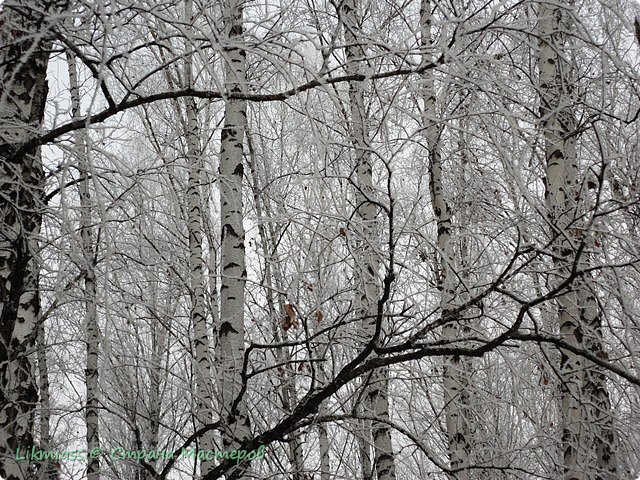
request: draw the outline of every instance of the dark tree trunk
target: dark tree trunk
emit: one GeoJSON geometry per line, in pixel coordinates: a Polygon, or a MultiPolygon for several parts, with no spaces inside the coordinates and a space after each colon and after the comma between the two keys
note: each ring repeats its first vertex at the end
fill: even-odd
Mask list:
{"type": "Polygon", "coordinates": [[[37,334],[37,319],[39,311],[37,241],[41,223],[43,202],[43,170],[39,149],[23,149],[22,145],[37,131],[42,123],[47,92],[46,74],[49,42],[43,33],[44,13],[51,7],[50,3],[28,0],[4,2],[0,16],[0,283],[0,475],[7,480],[25,479],[28,463],[15,461],[16,449],[30,447],[33,442],[32,433],[35,409],[38,399],[32,354],[37,334]]]}

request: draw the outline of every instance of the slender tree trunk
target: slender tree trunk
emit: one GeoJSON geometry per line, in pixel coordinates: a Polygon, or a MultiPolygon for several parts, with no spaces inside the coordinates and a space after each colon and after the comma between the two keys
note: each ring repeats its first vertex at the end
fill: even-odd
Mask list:
{"type": "MultiPolygon", "coordinates": [[[[187,221],[189,252],[190,290],[191,307],[190,318],[193,330],[195,350],[196,406],[197,427],[200,428],[213,422],[213,390],[209,352],[210,343],[206,322],[203,267],[202,232],[202,211],[201,172],[203,167],[202,150],[200,143],[196,101],[193,97],[186,97],[187,125],[186,139],[187,147],[188,176],[187,199],[188,204],[187,221]]],[[[187,88],[193,88],[192,67],[192,45],[187,41],[185,60],[185,79],[187,88]]],[[[212,431],[208,431],[199,440],[199,450],[210,450],[214,448],[212,431]]],[[[206,475],[213,467],[213,461],[201,460],[201,475],[206,475]]],[[[187,22],[193,22],[192,0],[186,0],[186,14],[187,22]]]]}
{"type": "Polygon", "coordinates": [[[328,434],[326,426],[323,424],[318,426],[319,443],[320,457],[320,480],[329,480],[331,477],[330,451],[328,434]]]}
{"type": "MultiPolygon", "coordinates": [[[[372,172],[367,142],[366,121],[363,88],[360,82],[349,82],[349,96],[351,111],[351,125],[353,140],[356,151],[356,206],[358,210],[356,217],[360,222],[361,236],[358,240],[358,252],[355,259],[356,307],[357,316],[362,319],[363,329],[363,343],[370,341],[375,331],[375,325],[370,315],[377,314],[377,308],[374,313],[371,307],[376,304],[378,285],[376,275],[378,270],[377,259],[371,255],[371,249],[367,242],[373,241],[371,236],[375,227],[371,225],[375,220],[375,206],[368,201],[372,198],[372,172]]],[[[359,73],[357,58],[364,59],[363,49],[357,42],[358,21],[357,0],[348,0],[343,3],[347,64],[347,73],[359,73]]],[[[371,456],[372,430],[371,420],[365,418],[360,421],[361,432],[358,436],[362,474],[362,480],[373,480],[374,468],[371,456]]],[[[365,393],[360,398],[361,403],[356,410],[360,415],[371,416],[371,407],[367,374],[363,378],[363,389],[365,393]]]]}
{"type": "MultiPolygon", "coordinates": [[[[423,123],[429,160],[430,180],[429,184],[432,206],[436,218],[437,230],[437,244],[440,255],[439,271],[440,275],[438,288],[441,294],[441,314],[446,323],[443,328],[443,339],[453,341],[463,334],[459,316],[453,317],[451,313],[455,307],[454,303],[456,296],[456,275],[454,267],[452,236],[452,213],[445,197],[445,189],[442,176],[442,160],[439,146],[441,129],[436,122],[435,88],[432,70],[427,70],[423,77],[423,123]]],[[[469,426],[468,392],[470,368],[468,361],[457,356],[449,356],[444,359],[443,383],[445,419],[451,469],[456,471],[455,475],[458,480],[466,480],[470,479],[468,469],[471,446],[471,434],[469,426]]],[[[433,43],[431,37],[432,6],[429,0],[422,0],[421,9],[421,43],[423,64],[431,63],[433,43]]]]}
{"type": "MultiPolygon", "coordinates": [[[[378,480],[391,480],[396,478],[395,469],[395,461],[391,439],[391,433],[389,424],[385,422],[373,421],[372,428],[375,457],[374,457],[376,473],[378,480]]],[[[373,411],[374,417],[378,419],[389,420],[389,402],[388,397],[389,369],[385,367],[374,371],[372,376],[372,380],[369,390],[369,396],[373,411]]]]}
{"type": "MultiPolygon", "coordinates": [[[[217,330],[220,324],[219,316],[220,312],[218,293],[218,256],[219,240],[216,234],[216,227],[213,223],[212,219],[214,215],[210,208],[208,208],[208,199],[204,198],[205,215],[203,215],[203,223],[204,231],[207,241],[208,254],[207,263],[208,276],[207,280],[209,293],[209,302],[208,306],[212,321],[212,340],[214,344],[218,336],[217,330]]],[[[201,180],[203,185],[209,184],[204,177],[201,180]]]]}
{"type": "MultiPolygon", "coordinates": [[[[594,480],[617,480],[622,474],[618,458],[618,439],[613,424],[613,417],[610,398],[607,387],[607,379],[602,368],[587,361],[587,367],[584,380],[583,395],[586,401],[586,424],[593,426],[593,442],[596,470],[591,476],[594,480]]],[[[608,358],[602,342],[602,321],[601,314],[595,294],[589,284],[590,274],[585,274],[584,278],[578,281],[578,301],[581,306],[581,321],[585,326],[584,347],[599,358],[608,358]]]]}
{"type": "MultiPolygon", "coordinates": [[[[329,480],[331,476],[330,446],[327,427],[324,423],[323,423],[318,426],[320,464],[320,480],[329,480]]],[[[326,385],[328,380],[324,362],[320,362],[316,367],[319,385],[326,385]]],[[[327,410],[326,402],[324,402],[319,405],[318,411],[319,415],[325,414],[327,410]]],[[[325,358],[326,352],[321,355],[316,356],[319,358],[325,358]]]]}
{"type": "MultiPolygon", "coordinates": [[[[538,18],[540,43],[538,59],[541,127],[545,141],[546,174],[545,193],[554,251],[555,285],[571,278],[574,266],[578,266],[578,273],[570,289],[557,298],[560,335],[570,345],[588,350],[597,355],[604,355],[600,312],[589,274],[579,272],[588,266],[588,255],[579,245],[590,245],[589,236],[582,233],[587,227],[583,218],[587,199],[580,191],[580,175],[575,145],[577,124],[571,104],[573,66],[569,60],[570,56],[568,32],[572,31],[570,4],[563,7],[540,2],[538,18]]],[[[563,350],[561,354],[560,373],[561,377],[562,451],[565,480],[614,480],[617,476],[616,439],[612,424],[611,408],[606,383],[606,378],[600,369],[579,355],[563,350]]]]}
{"type": "Polygon", "coordinates": [[[246,101],[228,97],[232,95],[243,92],[246,84],[246,53],[244,49],[243,4],[242,0],[225,0],[223,13],[225,36],[223,51],[225,67],[225,117],[221,137],[220,180],[221,230],[221,309],[219,330],[220,388],[222,399],[223,418],[226,422],[223,433],[223,445],[232,450],[250,435],[250,426],[245,397],[245,385],[242,376],[243,370],[245,330],[244,323],[244,293],[246,278],[242,186],[244,168],[243,161],[243,142],[246,125],[246,101]]]}
{"type": "MultiPolygon", "coordinates": [[[[356,203],[358,224],[361,234],[356,261],[357,303],[357,311],[363,322],[364,342],[369,342],[375,334],[380,288],[378,277],[380,262],[376,239],[379,235],[376,225],[377,219],[376,193],[374,189],[363,82],[349,82],[349,95],[351,114],[351,127],[355,149],[356,175],[356,203]]],[[[385,421],[389,421],[388,388],[389,368],[383,368],[373,372],[370,383],[364,386],[365,390],[363,409],[368,416],[372,415],[384,421],[364,421],[364,433],[360,446],[363,468],[363,478],[373,478],[373,468],[379,480],[392,480],[396,479],[393,449],[389,425],[385,421]],[[374,452],[373,466],[371,464],[369,447],[372,437],[374,452]]],[[[349,74],[360,73],[360,64],[365,58],[365,53],[360,36],[359,7],[357,0],[347,0],[341,5],[344,17],[346,50],[346,69],[349,74]]]]}
{"type": "MultiPolygon", "coordinates": [[[[159,439],[162,410],[162,379],[163,359],[167,353],[168,348],[167,343],[167,327],[157,319],[162,315],[167,315],[171,308],[170,304],[171,300],[170,296],[166,294],[162,308],[158,308],[158,295],[160,283],[156,281],[153,288],[151,306],[153,311],[152,316],[156,317],[151,320],[151,348],[152,350],[151,361],[147,368],[150,382],[149,391],[149,451],[157,451],[161,440],[159,439]]],[[[153,480],[154,476],[146,469],[142,468],[142,473],[141,477],[146,480],[153,480]]],[[[156,470],[157,460],[151,457],[148,462],[152,469],[156,470]]],[[[171,285],[171,277],[169,274],[168,284],[171,285]]]]}
{"type": "Polygon", "coordinates": [[[0,475],[6,480],[24,480],[28,462],[15,461],[16,448],[29,448],[33,443],[34,412],[38,401],[34,364],[30,352],[34,347],[37,334],[37,321],[40,308],[38,286],[38,236],[41,226],[43,203],[43,171],[39,148],[22,152],[18,147],[39,129],[42,123],[47,92],[46,73],[49,43],[44,35],[32,35],[41,31],[39,16],[26,16],[25,7],[46,12],[49,6],[37,0],[4,2],[0,16],[0,81],[2,88],[0,96],[0,475]]]}
{"type": "MultiPolygon", "coordinates": [[[[79,185],[82,259],[84,285],[85,319],[84,318],[87,356],[85,374],[85,381],[87,393],[87,399],[85,412],[87,448],[89,452],[100,447],[98,410],[99,404],[99,372],[98,368],[99,356],[100,334],[97,315],[96,300],[96,278],[94,256],[93,234],[91,220],[92,214],[89,173],[89,157],[84,130],[79,130],[76,135],[75,142],[75,151],[80,177],[79,185]]],[[[67,59],[71,100],[72,115],[74,119],[80,118],[80,95],[77,78],[76,56],[73,52],[67,52],[67,59]]],[[[100,458],[88,455],[87,476],[88,480],[99,480],[100,472],[100,458]]]]}
{"type": "MultiPolygon", "coordinates": [[[[50,390],[48,374],[48,362],[46,352],[47,348],[44,323],[40,318],[38,322],[37,346],[38,384],[40,399],[40,416],[39,420],[40,428],[40,445],[43,450],[52,450],[51,442],[50,423],[51,411],[50,390]]],[[[45,460],[43,470],[46,472],[47,480],[54,480],[58,479],[57,470],[53,461],[45,460]]]]}

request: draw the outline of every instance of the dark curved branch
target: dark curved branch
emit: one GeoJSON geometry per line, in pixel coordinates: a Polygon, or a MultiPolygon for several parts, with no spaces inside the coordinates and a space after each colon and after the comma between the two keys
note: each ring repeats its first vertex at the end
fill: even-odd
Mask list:
{"type": "Polygon", "coordinates": [[[231,99],[241,99],[253,102],[263,102],[282,101],[317,87],[355,81],[373,80],[405,75],[419,74],[444,64],[444,53],[436,61],[413,68],[397,69],[368,75],[360,74],[345,75],[329,78],[318,78],[282,92],[269,94],[237,93],[226,95],[218,91],[210,90],[196,90],[190,88],[154,94],[114,103],[105,109],[97,113],[79,118],[34,137],[28,141],[14,146],[12,158],[17,159],[21,155],[37,147],[53,141],[63,135],[88,126],[92,124],[100,123],[112,117],[129,109],[163,100],[185,97],[190,97],[213,100],[226,98],[231,99]]]}

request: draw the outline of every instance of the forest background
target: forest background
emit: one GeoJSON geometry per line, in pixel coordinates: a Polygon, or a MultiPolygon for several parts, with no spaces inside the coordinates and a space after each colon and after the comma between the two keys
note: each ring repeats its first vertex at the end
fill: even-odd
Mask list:
{"type": "Polygon", "coordinates": [[[626,1],[486,0],[331,0],[251,1],[4,0],[0,7],[0,476],[6,480],[238,478],[329,479],[530,479],[607,480],[636,478],[640,472],[640,274],[639,39],[636,3],[626,1]],[[112,451],[179,451],[184,448],[205,451],[264,451],[264,459],[111,458],[112,451]],[[34,461],[18,457],[32,447],[46,451],[81,451],[82,459],[34,461]]]}

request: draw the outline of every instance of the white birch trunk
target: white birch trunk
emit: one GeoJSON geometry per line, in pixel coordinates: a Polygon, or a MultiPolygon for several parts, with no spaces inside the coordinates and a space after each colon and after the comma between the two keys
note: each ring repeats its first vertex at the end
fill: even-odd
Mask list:
{"type": "MultiPolygon", "coordinates": [[[[21,480],[25,478],[28,462],[15,462],[15,450],[32,446],[34,414],[38,399],[34,365],[30,352],[35,345],[39,309],[38,276],[39,267],[36,260],[43,205],[43,172],[39,149],[31,149],[23,153],[18,151],[18,145],[39,130],[42,123],[47,92],[46,75],[49,42],[41,35],[32,35],[39,31],[37,18],[28,18],[20,14],[18,9],[9,7],[5,2],[0,13],[0,81],[3,87],[0,93],[0,195],[0,250],[0,475],[6,480],[21,480]]],[[[12,1],[15,7],[26,7],[47,12],[48,6],[39,1],[12,1]]]]}
{"type": "MultiPolygon", "coordinates": [[[[618,438],[613,425],[613,414],[607,386],[607,378],[602,368],[587,361],[587,368],[584,379],[583,394],[586,401],[586,424],[592,426],[593,452],[592,456],[595,462],[595,470],[590,476],[595,480],[616,480],[624,475],[618,457],[618,438]]],[[[577,292],[579,305],[581,306],[581,322],[585,330],[584,347],[599,358],[609,358],[602,343],[602,320],[596,297],[589,284],[590,277],[587,273],[583,281],[579,279],[577,292]]]]}
{"type": "MultiPolygon", "coordinates": [[[[244,293],[246,278],[242,186],[244,168],[243,161],[243,144],[246,125],[246,101],[226,97],[224,125],[221,135],[220,182],[221,229],[221,290],[220,297],[221,307],[219,331],[220,389],[222,400],[222,416],[225,421],[223,436],[224,448],[233,449],[250,436],[250,426],[244,391],[242,375],[243,369],[245,331],[244,322],[244,293]]],[[[225,89],[227,96],[243,92],[246,84],[246,53],[244,49],[243,4],[242,0],[225,0],[223,10],[225,38],[223,53],[225,68],[225,89]]]]}
{"type": "MultiPolygon", "coordinates": [[[[553,242],[556,285],[570,277],[575,264],[581,269],[588,267],[588,256],[583,251],[578,259],[576,250],[582,241],[589,243],[589,238],[583,238],[584,222],[580,217],[583,212],[585,199],[580,197],[580,182],[578,162],[575,145],[577,124],[571,106],[572,76],[568,32],[572,31],[570,16],[571,3],[560,6],[540,2],[538,20],[540,41],[538,58],[541,128],[545,138],[546,186],[545,197],[553,242]]],[[[560,368],[561,382],[562,444],[562,460],[565,480],[612,480],[617,477],[616,440],[612,425],[611,408],[606,385],[606,379],[601,370],[580,356],[568,351],[562,351],[560,368]]],[[[558,297],[558,323],[562,339],[572,346],[587,349],[597,355],[603,355],[601,319],[596,297],[591,287],[589,274],[584,274],[575,279],[571,289],[558,297]]]]}
{"type": "MultiPolygon", "coordinates": [[[[48,373],[48,361],[46,353],[47,349],[46,338],[44,324],[42,317],[38,318],[37,349],[38,381],[38,387],[40,398],[39,412],[40,438],[40,448],[44,450],[52,450],[52,442],[50,429],[51,415],[51,402],[50,387],[48,373]]],[[[41,477],[47,480],[58,480],[60,472],[60,465],[56,460],[42,460],[42,462],[37,469],[41,477]]]]}
{"type": "Polygon", "coordinates": [[[320,458],[320,480],[328,480],[331,478],[330,459],[330,454],[329,441],[328,434],[326,426],[323,424],[318,427],[319,442],[320,458]]]}
{"type": "MultiPolygon", "coordinates": [[[[38,385],[40,397],[40,415],[39,419],[40,429],[40,444],[42,449],[51,449],[50,419],[51,413],[50,388],[48,374],[48,362],[46,352],[47,347],[44,323],[40,320],[38,325],[37,344],[38,385]]],[[[45,469],[48,470],[53,466],[47,462],[45,469]]]]}
{"type": "MultiPolygon", "coordinates": [[[[100,334],[97,315],[96,300],[96,277],[94,259],[93,233],[91,223],[91,202],[89,173],[90,169],[89,158],[84,130],[79,130],[75,136],[75,152],[80,178],[79,184],[80,202],[80,229],[82,252],[82,262],[84,285],[85,316],[84,321],[87,355],[86,359],[85,380],[87,398],[85,412],[87,451],[89,452],[100,447],[98,406],[99,408],[99,372],[98,368],[99,356],[100,334]]],[[[72,115],[75,120],[81,117],[80,106],[80,94],[78,85],[76,60],[75,53],[68,51],[67,56],[72,115]]],[[[99,480],[100,474],[100,458],[88,455],[87,462],[87,480],[99,480]]]]}
{"type": "MultiPolygon", "coordinates": [[[[436,122],[435,86],[432,70],[427,70],[423,77],[423,112],[422,119],[429,160],[430,180],[429,184],[432,206],[436,218],[437,230],[437,244],[440,255],[439,271],[440,275],[438,288],[441,294],[441,316],[448,321],[443,328],[443,339],[454,342],[461,334],[460,316],[451,317],[451,312],[455,307],[454,302],[456,295],[456,277],[454,267],[452,236],[452,214],[445,197],[442,175],[442,161],[439,145],[441,129],[436,122]]],[[[449,356],[444,359],[443,383],[445,420],[450,464],[457,480],[466,480],[470,478],[468,470],[471,445],[468,404],[469,368],[468,362],[456,356],[449,356]]],[[[433,43],[431,37],[432,6],[429,0],[421,0],[421,43],[423,64],[428,65],[432,60],[433,43]]]]}
{"type": "MultiPolygon", "coordinates": [[[[361,234],[358,247],[355,276],[357,288],[356,312],[362,318],[365,343],[369,342],[375,334],[378,311],[378,300],[381,290],[378,277],[380,263],[377,249],[379,233],[376,228],[377,218],[376,193],[374,188],[363,83],[353,81],[348,83],[351,115],[351,127],[355,149],[356,175],[356,216],[361,234]]],[[[367,416],[374,416],[384,421],[374,421],[364,420],[363,425],[363,437],[359,439],[362,463],[363,478],[373,478],[373,470],[379,480],[392,480],[396,479],[394,458],[389,425],[385,421],[389,421],[388,388],[388,367],[372,372],[370,384],[364,386],[365,390],[363,410],[367,416]],[[373,440],[374,456],[372,466],[369,452],[371,440],[373,440]]],[[[346,49],[346,69],[348,74],[361,73],[359,63],[364,62],[365,50],[361,44],[359,18],[359,6],[356,0],[347,0],[341,5],[344,17],[346,49]]]]}
{"type": "MultiPolygon", "coordinates": [[[[196,382],[195,390],[196,422],[198,429],[213,422],[213,387],[211,373],[211,363],[209,355],[210,342],[206,320],[203,265],[202,232],[203,227],[202,212],[201,172],[203,167],[202,150],[200,143],[196,101],[193,97],[186,97],[187,129],[186,134],[188,173],[187,200],[187,223],[189,250],[190,294],[190,319],[193,330],[195,352],[194,367],[196,382]]],[[[192,44],[187,40],[185,59],[185,80],[187,88],[194,88],[192,69],[192,44]]],[[[213,434],[210,430],[198,440],[199,450],[210,450],[214,449],[213,434]]],[[[203,477],[215,466],[211,460],[201,460],[200,472],[203,477]]],[[[188,23],[193,22],[192,0],[187,0],[185,14],[188,23]]]]}
{"type": "MultiPolygon", "coordinates": [[[[190,295],[191,304],[190,309],[190,319],[193,330],[194,345],[195,349],[194,370],[196,382],[195,389],[195,399],[197,426],[200,428],[213,422],[213,390],[209,352],[209,336],[206,322],[203,265],[200,170],[202,166],[202,156],[199,143],[197,114],[195,110],[195,101],[190,97],[186,100],[188,123],[187,127],[188,171],[187,205],[188,211],[187,225],[189,249],[190,295]]],[[[210,431],[200,437],[198,447],[202,450],[214,449],[212,432],[210,431]]],[[[211,461],[203,460],[201,464],[201,474],[206,475],[214,465],[211,461]]]]}

